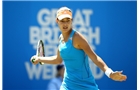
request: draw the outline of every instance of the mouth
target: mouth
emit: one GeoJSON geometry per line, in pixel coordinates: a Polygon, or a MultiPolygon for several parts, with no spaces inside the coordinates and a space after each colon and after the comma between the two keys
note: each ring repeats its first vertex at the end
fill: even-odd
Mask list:
{"type": "Polygon", "coordinates": [[[68,29],[68,27],[66,26],[64,27],[62,28],[64,29],[68,29]]]}

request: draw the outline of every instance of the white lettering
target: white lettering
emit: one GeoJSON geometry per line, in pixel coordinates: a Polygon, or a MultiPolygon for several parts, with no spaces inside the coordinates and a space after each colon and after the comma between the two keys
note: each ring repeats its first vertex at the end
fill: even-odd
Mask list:
{"type": "Polygon", "coordinates": [[[85,16],[85,26],[90,26],[90,15],[92,14],[92,10],[86,9],[85,9],[82,11],[85,16]]]}
{"type": "Polygon", "coordinates": [[[88,33],[86,28],[85,27],[81,27],[77,30],[87,39],[88,39],[88,33]]]}
{"type": "Polygon", "coordinates": [[[49,10],[45,8],[43,9],[41,9],[38,14],[37,17],[38,23],[42,26],[48,26],[51,22],[51,17],[50,19],[51,15],[51,14],[49,10]],[[44,18],[43,19],[43,17],[44,17],[44,18]]]}
{"type": "Polygon", "coordinates": [[[55,66],[53,65],[45,64],[47,65],[42,65],[43,67],[43,73],[42,77],[44,80],[49,79],[55,77],[54,72],[57,72],[55,70],[55,66]]]}
{"type": "Polygon", "coordinates": [[[38,80],[40,78],[41,70],[42,72],[42,67],[39,65],[33,65],[29,66],[31,65],[27,62],[25,62],[25,66],[30,80],[31,78],[31,81],[34,77],[38,80]]]}
{"type": "Polygon", "coordinates": [[[30,29],[30,43],[34,45],[34,47],[33,45],[34,49],[36,49],[36,45],[40,37],[40,31],[38,27],[36,26],[31,26],[30,29]]]}
{"type": "MultiPolygon", "coordinates": [[[[58,26],[56,23],[56,13],[57,9],[53,8],[54,9],[50,9],[44,8],[40,10],[37,15],[37,22],[41,25],[39,26],[30,26],[30,44],[32,44],[34,49],[36,50],[37,43],[39,39],[42,39],[44,41],[45,53],[46,56],[56,55],[57,49],[59,43],[59,39],[60,31],[58,26]]],[[[85,9],[81,10],[77,9],[75,13],[73,13],[73,27],[78,31],[86,38],[93,50],[97,49],[95,48],[97,47],[95,46],[100,44],[100,27],[95,27],[95,30],[93,30],[93,26],[90,26],[91,15],[93,14],[93,10],[91,9],[85,9]]],[[[55,70],[56,70],[54,65],[47,65],[49,64],[41,65],[30,65],[30,63],[26,62],[25,61],[25,65],[29,78],[31,79],[35,78],[36,79],[41,79],[39,78],[45,79],[49,79],[55,76],[55,70]]],[[[94,74],[95,79],[99,79],[102,78],[103,74],[103,72],[94,64],[90,62],[90,66],[92,70],[93,76],[94,74]]]]}
{"type": "Polygon", "coordinates": [[[77,25],[84,26],[84,21],[82,17],[82,15],[79,9],[76,11],[76,12],[75,16],[73,20],[73,25],[76,26],[77,25]]]}
{"type": "Polygon", "coordinates": [[[59,40],[59,38],[60,34],[59,36],[60,31],[58,27],[54,27],[52,28],[53,36],[53,41],[52,39],[53,44],[58,44],[59,40]]]}
{"type": "Polygon", "coordinates": [[[55,77],[55,76],[56,72],[55,74],[56,70],[56,65],[51,65],[47,64],[41,65],[37,64],[39,65],[33,65],[32,63],[32,66],[29,62],[25,62],[26,72],[27,70],[28,75],[30,80],[33,80],[35,78],[37,80],[38,80],[42,77],[43,80],[51,79],[51,78],[55,77]]]}
{"type": "Polygon", "coordinates": [[[45,55],[47,56],[56,55],[57,45],[52,45],[48,44],[46,45],[45,46],[45,55]]]}
{"type": "Polygon", "coordinates": [[[97,45],[100,44],[100,28],[98,27],[95,28],[95,33],[91,32],[93,31],[91,27],[89,29],[89,42],[92,43],[93,41],[92,40],[94,37],[95,41],[95,42],[97,45]]]}
{"type": "Polygon", "coordinates": [[[51,22],[52,20],[52,25],[53,27],[56,26],[56,13],[58,9],[52,9],[52,13],[51,16],[52,14],[51,22]]]}
{"type": "Polygon", "coordinates": [[[51,39],[53,35],[53,34],[50,28],[48,27],[43,27],[41,28],[42,34],[42,40],[43,40],[48,43],[51,43],[52,40],[51,39]]]}
{"type": "Polygon", "coordinates": [[[104,72],[97,67],[92,61],[93,60],[89,59],[90,67],[93,75],[95,79],[100,79],[102,76],[103,78],[104,72]],[[98,72],[99,71],[101,72],[98,72]]]}

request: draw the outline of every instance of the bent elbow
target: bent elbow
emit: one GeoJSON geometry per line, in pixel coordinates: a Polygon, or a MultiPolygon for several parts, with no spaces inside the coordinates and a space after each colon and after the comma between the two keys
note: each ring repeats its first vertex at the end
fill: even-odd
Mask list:
{"type": "Polygon", "coordinates": [[[62,62],[62,60],[58,60],[57,59],[56,64],[61,64],[62,62]]]}
{"type": "Polygon", "coordinates": [[[58,61],[57,64],[61,64],[62,62],[63,61],[58,61]]]}

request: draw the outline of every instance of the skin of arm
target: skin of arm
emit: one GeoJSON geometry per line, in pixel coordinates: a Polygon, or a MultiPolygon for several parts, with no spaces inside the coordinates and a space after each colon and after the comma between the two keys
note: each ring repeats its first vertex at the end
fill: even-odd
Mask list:
{"type": "Polygon", "coordinates": [[[93,51],[84,37],[79,33],[75,33],[73,41],[75,47],[79,49],[83,49],[84,51],[89,57],[101,70],[105,72],[108,67],[102,59],[93,51]]]}
{"type": "Polygon", "coordinates": [[[42,62],[46,64],[61,64],[62,62],[62,57],[61,59],[60,54],[58,50],[57,51],[57,55],[48,57],[42,57],[32,56],[30,61],[34,64],[34,65],[39,64],[37,63],[42,62]],[[34,63],[32,61],[32,59],[35,59],[34,63]]]}
{"type": "MultiPolygon", "coordinates": [[[[85,38],[79,33],[75,33],[74,37],[73,38],[73,44],[75,48],[84,50],[84,51],[89,57],[101,70],[105,72],[108,68],[109,68],[103,60],[95,53],[89,45],[85,38]]],[[[122,71],[114,71],[116,72],[112,72],[109,77],[113,80],[118,81],[125,81],[127,77],[127,76],[122,74],[122,71]]]]}

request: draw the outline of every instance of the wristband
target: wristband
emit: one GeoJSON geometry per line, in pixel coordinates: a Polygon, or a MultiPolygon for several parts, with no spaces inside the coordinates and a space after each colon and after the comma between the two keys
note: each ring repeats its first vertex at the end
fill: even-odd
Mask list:
{"type": "Polygon", "coordinates": [[[110,68],[108,68],[105,72],[105,73],[110,79],[110,74],[114,71],[110,68]]]}

